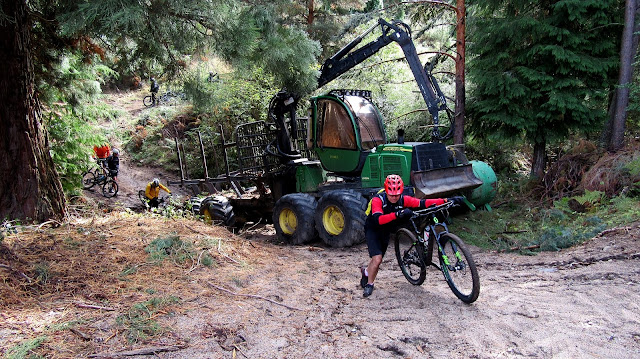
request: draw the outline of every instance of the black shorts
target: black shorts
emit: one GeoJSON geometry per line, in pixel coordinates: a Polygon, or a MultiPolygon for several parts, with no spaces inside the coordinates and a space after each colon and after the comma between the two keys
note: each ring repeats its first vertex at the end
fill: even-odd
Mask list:
{"type": "Polygon", "coordinates": [[[391,234],[395,232],[399,227],[395,224],[377,225],[374,221],[373,217],[368,216],[365,225],[365,236],[368,248],[369,256],[372,257],[376,255],[380,255],[384,256],[386,252],[391,234]]]}

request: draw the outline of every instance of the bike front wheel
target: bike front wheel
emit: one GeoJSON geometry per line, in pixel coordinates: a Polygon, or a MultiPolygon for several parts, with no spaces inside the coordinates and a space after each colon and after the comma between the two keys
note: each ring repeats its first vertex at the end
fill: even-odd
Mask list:
{"type": "Polygon", "coordinates": [[[426,275],[426,266],[424,260],[424,244],[418,241],[414,233],[405,228],[400,228],[395,235],[395,251],[397,260],[403,274],[408,281],[414,285],[420,285],[424,282],[426,275]]]}
{"type": "Polygon", "coordinates": [[[153,106],[153,101],[152,96],[148,95],[143,98],[143,103],[145,107],[149,107],[153,106]]]}
{"type": "Polygon", "coordinates": [[[118,186],[117,182],[112,179],[108,179],[104,184],[102,188],[102,192],[104,197],[110,198],[116,196],[118,192],[118,186]]]}
{"type": "Polygon", "coordinates": [[[479,277],[476,266],[470,252],[462,240],[454,234],[450,233],[445,233],[440,238],[440,243],[443,251],[439,251],[439,259],[442,272],[450,288],[459,299],[466,303],[472,303],[479,297],[480,288],[479,277]]]}
{"type": "Polygon", "coordinates": [[[90,171],[85,172],[83,175],[82,179],[83,189],[87,190],[92,188],[96,183],[96,177],[94,173],[94,172],[90,171]]]}

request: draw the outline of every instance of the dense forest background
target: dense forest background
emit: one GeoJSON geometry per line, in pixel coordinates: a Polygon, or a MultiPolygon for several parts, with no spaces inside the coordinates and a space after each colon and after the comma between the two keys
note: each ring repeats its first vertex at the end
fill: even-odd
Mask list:
{"type": "MultiPolygon", "coordinates": [[[[543,205],[565,197],[596,191],[610,197],[637,192],[640,168],[636,139],[640,124],[637,81],[638,7],[635,0],[571,0],[549,1],[504,0],[442,1],[355,0],[339,1],[198,1],[151,0],[138,2],[41,0],[2,2],[0,41],[4,66],[0,70],[0,134],[3,157],[0,167],[0,213],[3,218],[40,221],[65,217],[67,202],[79,193],[81,173],[88,166],[93,145],[118,137],[132,157],[149,164],[176,168],[175,159],[157,148],[172,148],[171,136],[191,137],[200,130],[206,142],[219,143],[219,128],[230,134],[238,123],[265,119],[270,98],[283,87],[305,98],[335,88],[370,89],[386,120],[391,139],[398,128],[404,128],[408,139],[428,142],[430,120],[400,48],[390,45],[362,64],[319,90],[316,83],[321,63],[380,18],[401,20],[411,26],[412,36],[424,63],[430,62],[445,94],[463,120],[460,124],[467,157],[487,161],[498,174],[503,191],[526,193],[543,205]],[[149,87],[149,78],[158,78],[163,90],[172,89],[186,93],[188,106],[160,121],[154,118],[135,119],[134,130],[117,133],[96,130],[96,125],[124,114],[102,102],[103,94],[149,87]],[[166,123],[172,121],[174,132],[166,132],[166,123]],[[215,82],[206,81],[210,73],[217,74],[215,82]]],[[[369,34],[364,41],[372,40],[380,34],[369,34]]],[[[191,173],[199,174],[196,163],[191,173]]]]}

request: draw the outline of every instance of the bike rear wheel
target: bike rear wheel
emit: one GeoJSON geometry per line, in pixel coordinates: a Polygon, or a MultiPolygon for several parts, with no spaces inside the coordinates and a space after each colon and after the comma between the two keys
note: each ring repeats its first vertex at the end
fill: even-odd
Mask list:
{"type": "Polygon", "coordinates": [[[394,241],[395,243],[395,251],[397,260],[403,274],[408,281],[414,285],[420,285],[424,282],[426,275],[426,266],[424,260],[424,244],[418,241],[414,233],[405,228],[401,228],[396,232],[394,241]]]}
{"type": "Polygon", "coordinates": [[[440,243],[442,247],[442,252],[439,251],[439,259],[442,272],[450,288],[459,299],[466,303],[472,303],[479,297],[480,288],[479,277],[476,266],[468,249],[462,240],[454,234],[450,233],[445,233],[440,238],[440,243]]]}
{"type": "Polygon", "coordinates": [[[153,106],[153,101],[152,96],[148,95],[143,98],[143,103],[145,107],[149,107],[153,106]]]}
{"type": "Polygon", "coordinates": [[[104,197],[110,198],[116,196],[118,191],[118,186],[117,182],[112,179],[108,179],[104,184],[102,188],[102,192],[104,197]]]}

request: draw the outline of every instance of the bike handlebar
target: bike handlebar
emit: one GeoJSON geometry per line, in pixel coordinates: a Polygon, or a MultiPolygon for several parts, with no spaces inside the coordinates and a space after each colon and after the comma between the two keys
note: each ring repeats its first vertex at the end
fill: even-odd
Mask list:
{"type": "Polygon", "coordinates": [[[438,212],[441,212],[451,207],[456,206],[456,204],[452,202],[448,201],[443,204],[435,206],[431,206],[425,209],[415,210],[413,212],[413,216],[411,217],[412,219],[421,217],[438,212]]]}

